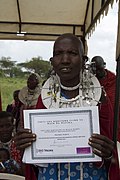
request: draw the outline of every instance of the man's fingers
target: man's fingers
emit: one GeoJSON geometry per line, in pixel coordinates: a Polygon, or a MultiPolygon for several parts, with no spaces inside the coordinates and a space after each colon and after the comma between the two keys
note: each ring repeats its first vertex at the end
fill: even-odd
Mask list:
{"type": "Polygon", "coordinates": [[[97,155],[104,158],[111,156],[112,152],[114,148],[114,142],[108,138],[102,135],[97,134],[93,134],[90,138],[88,144],[93,148],[93,152],[97,155]]]}
{"type": "Polygon", "coordinates": [[[17,149],[24,149],[32,144],[32,141],[33,143],[36,139],[36,135],[34,134],[32,134],[31,130],[27,129],[22,129],[18,132],[16,133],[18,134],[16,134],[14,139],[17,149]]]}

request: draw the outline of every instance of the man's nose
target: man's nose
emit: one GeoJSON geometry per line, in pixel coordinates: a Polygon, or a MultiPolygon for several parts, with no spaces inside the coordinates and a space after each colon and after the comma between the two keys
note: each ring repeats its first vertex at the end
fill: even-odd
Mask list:
{"type": "Polygon", "coordinates": [[[69,63],[70,62],[70,58],[68,54],[67,53],[63,53],[62,58],[62,62],[65,63],[69,63]]]}

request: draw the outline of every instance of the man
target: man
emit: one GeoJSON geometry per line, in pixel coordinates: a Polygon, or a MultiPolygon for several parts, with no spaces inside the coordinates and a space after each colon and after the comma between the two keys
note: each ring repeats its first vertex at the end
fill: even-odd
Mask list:
{"type": "MultiPolygon", "coordinates": [[[[94,56],[91,61],[91,65],[93,73],[97,75],[96,76],[98,79],[101,85],[105,91],[111,102],[113,109],[114,112],[115,95],[116,83],[116,75],[112,72],[107,69],[106,68],[106,63],[105,63],[103,58],[100,56],[94,56]]],[[[120,123],[119,121],[118,136],[118,140],[120,143],[120,123]]],[[[119,116],[120,118],[120,115],[119,116]]]]}
{"type": "Polygon", "coordinates": [[[27,81],[27,86],[24,87],[20,90],[19,95],[19,99],[23,104],[23,105],[27,107],[25,108],[29,108],[33,109],[32,108],[34,109],[36,106],[37,100],[40,94],[40,76],[36,73],[31,73],[28,78],[27,81]]]}
{"type": "MultiPolygon", "coordinates": [[[[43,87],[41,94],[38,100],[37,107],[38,109],[53,108],[78,107],[82,106],[89,101],[91,104],[91,97],[88,97],[86,102],[83,90],[82,88],[83,98],[80,98],[81,88],[81,84],[83,87],[83,81],[82,77],[83,69],[82,70],[84,58],[84,53],[82,43],[77,37],[72,34],[62,34],[55,42],[53,52],[53,56],[51,59],[51,63],[56,74],[53,78],[48,79],[48,80],[43,87]],[[47,98],[44,97],[45,93],[47,96],[47,98]]],[[[39,180],[47,179],[60,180],[74,180],[89,179],[98,180],[102,179],[107,180],[109,175],[109,169],[111,173],[113,171],[108,168],[112,166],[111,163],[111,158],[115,151],[114,142],[110,139],[112,139],[113,113],[110,105],[109,104],[109,100],[105,97],[103,102],[101,102],[100,107],[100,122],[101,134],[94,134],[89,138],[88,143],[93,149],[93,153],[99,156],[103,159],[102,163],[95,164],[95,163],[61,163],[48,164],[48,166],[42,167],[36,167],[39,171],[37,178],[39,180]]],[[[36,139],[36,135],[32,133],[30,129],[23,129],[18,132],[16,136],[16,144],[19,149],[23,149],[31,145],[36,139]]],[[[114,174],[114,180],[119,180],[118,176],[119,170],[113,172],[116,173],[116,177],[114,174]]],[[[30,175],[28,179],[26,176],[26,179],[30,180],[30,175]]],[[[94,98],[92,98],[94,104],[96,101],[94,103],[94,98]]],[[[112,180],[110,176],[110,180],[112,180]]]]}
{"type": "Polygon", "coordinates": [[[91,65],[93,73],[97,75],[96,76],[98,79],[102,87],[103,86],[105,90],[105,91],[110,99],[111,102],[114,108],[115,95],[115,91],[116,77],[114,73],[106,69],[106,64],[101,56],[94,56],[91,61],[91,65]]]}
{"type": "Polygon", "coordinates": [[[21,129],[19,128],[23,127],[23,110],[28,109],[35,109],[36,107],[36,106],[38,99],[39,96],[41,91],[40,82],[40,78],[39,74],[35,73],[31,73],[28,78],[27,81],[27,86],[24,87],[20,90],[19,95],[18,97],[21,103],[22,103],[20,109],[20,120],[18,124],[18,128],[16,129],[21,129]]]}

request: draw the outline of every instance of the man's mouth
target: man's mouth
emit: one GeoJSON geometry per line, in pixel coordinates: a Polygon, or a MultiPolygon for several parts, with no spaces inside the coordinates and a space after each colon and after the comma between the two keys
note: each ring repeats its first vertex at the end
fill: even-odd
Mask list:
{"type": "Polygon", "coordinates": [[[67,73],[65,72],[70,72],[71,70],[71,68],[67,67],[63,67],[65,68],[61,68],[60,71],[64,73],[64,72],[67,73]]]}

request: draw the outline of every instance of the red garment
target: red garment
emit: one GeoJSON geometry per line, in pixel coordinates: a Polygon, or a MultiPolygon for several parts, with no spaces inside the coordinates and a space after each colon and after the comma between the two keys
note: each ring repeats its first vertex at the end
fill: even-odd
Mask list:
{"type": "Polygon", "coordinates": [[[21,164],[22,160],[21,159],[21,154],[19,150],[15,148],[17,147],[16,146],[13,140],[12,143],[10,145],[10,149],[11,157],[20,164],[21,164]]]}
{"type": "Polygon", "coordinates": [[[36,175],[34,170],[33,167],[35,165],[26,164],[25,169],[25,180],[37,180],[37,175],[36,175]]]}
{"type": "MultiPolygon", "coordinates": [[[[105,91],[107,94],[107,95],[109,98],[112,104],[113,110],[114,111],[115,98],[116,84],[116,75],[110,71],[106,69],[105,68],[106,74],[106,76],[104,78],[100,79],[99,80],[99,81],[102,87],[103,86],[105,90],[105,91]]],[[[120,143],[120,111],[119,113],[119,120],[118,135],[118,140],[120,143]]],[[[120,106],[120,100],[119,102],[119,108],[120,106]]]]}
{"type": "MultiPolygon", "coordinates": [[[[107,101],[99,106],[99,113],[100,117],[99,115],[100,121],[100,128],[101,134],[106,136],[111,139],[112,139],[113,123],[113,112],[111,104],[108,99],[107,101]]],[[[116,164],[110,163],[105,163],[109,169],[109,180],[120,180],[118,164],[118,160],[116,150],[115,150],[114,154],[114,158],[116,162],[116,164]]],[[[32,179],[34,174],[36,173],[33,174],[33,168],[32,165],[27,165],[27,177],[24,179],[29,180],[34,180],[32,179]],[[31,176],[32,178],[30,178],[31,176]]],[[[38,99],[38,102],[36,108],[39,109],[46,109],[42,102],[41,95],[38,99]]],[[[101,166],[101,164],[104,163],[104,162],[101,163],[97,163],[96,165],[101,166]]],[[[34,176],[34,178],[36,177],[34,176]]]]}
{"type": "Polygon", "coordinates": [[[14,141],[9,142],[11,143],[5,144],[1,142],[0,143],[0,147],[7,148],[9,150],[11,158],[15,160],[20,166],[22,161],[21,158],[22,158],[21,155],[20,151],[17,149],[15,144],[14,141]]]}
{"type": "Polygon", "coordinates": [[[102,87],[103,86],[105,90],[105,91],[107,94],[114,108],[115,96],[116,82],[116,75],[110,71],[106,69],[105,68],[106,74],[106,76],[104,78],[100,79],[99,80],[99,81],[102,87]]]}
{"type": "MultiPolygon", "coordinates": [[[[111,139],[112,139],[113,135],[113,125],[114,121],[113,116],[113,108],[111,103],[109,99],[108,98],[107,102],[102,104],[99,108],[99,112],[100,126],[100,132],[101,134],[106,136],[111,139]]],[[[109,173],[109,180],[120,180],[120,176],[119,165],[118,158],[117,149],[116,147],[113,153],[113,159],[111,163],[112,164],[107,163],[106,166],[109,170],[107,171],[109,171],[108,175],[109,173]]]]}

